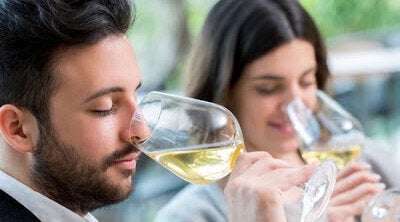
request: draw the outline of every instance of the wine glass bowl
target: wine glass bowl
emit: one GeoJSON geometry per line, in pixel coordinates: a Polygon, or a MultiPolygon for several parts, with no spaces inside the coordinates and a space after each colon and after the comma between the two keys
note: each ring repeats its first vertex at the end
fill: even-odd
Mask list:
{"type": "Polygon", "coordinates": [[[181,96],[158,92],[150,92],[142,98],[131,120],[131,130],[139,130],[148,134],[144,140],[133,136],[131,140],[141,151],[181,178],[191,183],[204,184],[214,182],[224,177],[230,173],[239,154],[244,151],[242,132],[236,119],[231,112],[222,106],[212,103],[181,96]]]}
{"type": "Polygon", "coordinates": [[[316,161],[323,161],[327,159],[334,159],[338,170],[342,169],[346,164],[352,160],[356,160],[360,155],[365,141],[364,131],[359,121],[343,108],[337,102],[320,90],[316,91],[317,102],[315,107],[307,107],[301,99],[297,98],[287,105],[287,110],[288,116],[296,132],[300,142],[300,151],[303,159],[308,163],[316,161]]]}

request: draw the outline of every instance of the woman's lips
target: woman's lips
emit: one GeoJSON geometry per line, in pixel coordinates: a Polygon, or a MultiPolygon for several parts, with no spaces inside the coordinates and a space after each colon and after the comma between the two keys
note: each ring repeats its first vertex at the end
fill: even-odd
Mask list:
{"type": "Polygon", "coordinates": [[[279,131],[280,133],[285,134],[290,134],[290,135],[294,133],[294,130],[292,125],[287,123],[270,123],[269,125],[279,131]]]}
{"type": "Polygon", "coordinates": [[[114,164],[119,167],[125,169],[134,169],[136,168],[137,160],[140,154],[141,153],[136,152],[128,155],[122,158],[115,161],[114,164]]]}

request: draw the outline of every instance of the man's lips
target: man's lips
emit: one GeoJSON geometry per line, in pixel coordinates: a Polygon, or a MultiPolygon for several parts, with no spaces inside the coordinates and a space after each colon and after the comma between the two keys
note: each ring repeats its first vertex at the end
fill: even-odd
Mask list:
{"type": "Polygon", "coordinates": [[[141,153],[142,152],[135,152],[114,161],[114,165],[115,165],[121,168],[126,169],[134,169],[136,168],[137,160],[141,153]]]}

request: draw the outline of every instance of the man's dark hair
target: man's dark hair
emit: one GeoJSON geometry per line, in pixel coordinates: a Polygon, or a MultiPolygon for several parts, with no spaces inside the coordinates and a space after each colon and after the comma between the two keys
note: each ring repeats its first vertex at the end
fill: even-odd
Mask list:
{"type": "Polygon", "coordinates": [[[46,122],[49,114],[49,99],[56,89],[57,85],[57,80],[54,76],[52,68],[55,53],[59,50],[78,45],[91,45],[111,35],[120,35],[125,34],[133,20],[134,15],[133,8],[129,0],[1,0],[0,5],[0,106],[7,104],[12,104],[22,109],[30,111],[40,122],[46,122]]]}

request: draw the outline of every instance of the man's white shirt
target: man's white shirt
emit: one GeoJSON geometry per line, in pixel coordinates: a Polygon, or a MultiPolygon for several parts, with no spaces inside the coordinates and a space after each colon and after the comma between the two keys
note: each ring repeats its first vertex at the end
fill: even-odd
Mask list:
{"type": "Polygon", "coordinates": [[[37,192],[4,172],[0,170],[0,189],[12,197],[36,216],[40,221],[45,222],[99,222],[93,215],[89,213],[83,217],[50,199],[41,193],[37,192]]]}

